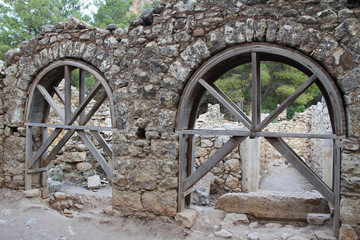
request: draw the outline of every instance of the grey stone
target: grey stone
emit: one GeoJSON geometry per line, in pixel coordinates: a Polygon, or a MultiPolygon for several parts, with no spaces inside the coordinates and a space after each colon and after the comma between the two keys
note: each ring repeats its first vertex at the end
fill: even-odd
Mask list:
{"type": "Polygon", "coordinates": [[[214,235],[218,237],[225,238],[231,238],[233,237],[232,233],[229,232],[229,231],[222,229],[219,231],[214,232],[214,235]]]}
{"type": "Polygon", "coordinates": [[[117,24],[109,24],[106,28],[106,30],[113,31],[114,31],[120,28],[119,27],[117,24]]]}
{"type": "Polygon", "coordinates": [[[359,238],[356,233],[354,229],[348,224],[342,224],[340,228],[339,236],[339,240],[358,240],[359,238]]]}
{"type": "Polygon", "coordinates": [[[180,54],[182,59],[189,65],[192,67],[195,67],[199,65],[201,61],[209,57],[210,55],[210,53],[207,47],[205,42],[201,40],[199,40],[192,45],[187,47],[185,51],[184,51],[180,54]]]}
{"type": "Polygon", "coordinates": [[[318,232],[314,232],[316,233],[314,234],[318,240],[337,240],[337,238],[332,236],[331,237],[332,233],[321,231],[316,231],[318,232]]]}
{"type": "Polygon", "coordinates": [[[32,227],[36,225],[38,221],[38,218],[31,218],[27,220],[25,224],[25,227],[28,228],[32,227]]]}
{"type": "Polygon", "coordinates": [[[247,234],[247,239],[250,240],[260,240],[259,234],[256,232],[252,232],[247,234]]]}
{"type": "Polygon", "coordinates": [[[249,224],[249,220],[246,214],[227,213],[225,218],[224,221],[224,222],[228,222],[234,225],[243,224],[249,224]]]}
{"type": "Polygon", "coordinates": [[[307,221],[309,224],[316,225],[323,225],[325,222],[331,218],[331,215],[329,214],[323,214],[313,213],[309,213],[307,216],[307,221]]]}
{"type": "Polygon", "coordinates": [[[349,72],[342,75],[339,79],[340,84],[343,90],[346,92],[350,91],[356,88],[360,83],[360,70],[359,68],[355,68],[355,69],[349,72]]]}
{"type": "Polygon", "coordinates": [[[308,213],[312,212],[327,213],[329,209],[321,195],[314,193],[298,193],[296,192],[292,193],[282,192],[260,191],[262,192],[240,193],[229,193],[224,195],[219,198],[214,207],[229,213],[237,213],[250,214],[256,217],[262,218],[283,219],[294,219],[302,220],[306,219],[308,213]],[[274,211],[273,209],[279,209],[278,211],[274,211]],[[308,202],[312,202],[312,204],[308,204],[308,202]]]}
{"type": "Polygon", "coordinates": [[[42,32],[45,33],[54,31],[55,27],[54,25],[45,25],[43,26],[42,27],[42,32]]]}
{"type": "Polygon", "coordinates": [[[33,198],[38,197],[40,196],[40,192],[39,189],[32,189],[24,191],[26,197],[29,198],[33,198]]]}
{"type": "Polygon", "coordinates": [[[52,193],[58,192],[62,190],[62,183],[58,181],[52,181],[50,178],[50,182],[48,179],[48,184],[49,192],[52,193]]]}
{"type": "Polygon", "coordinates": [[[197,214],[195,210],[191,209],[185,209],[185,210],[181,212],[176,214],[175,216],[175,220],[179,223],[183,225],[183,226],[187,228],[191,228],[195,222],[197,214]]]}
{"type": "Polygon", "coordinates": [[[140,15],[141,20],[142,19],[146,26],[147,25],[151,25],[153,23],[153,19],[154,9],[148,9],[144,10],[140,15]]]}
{"type": "Polygon", "coordinates": [[[88,189],[95,189],[100,187],[101,185],[101,180],[99,175],[93,175],[95,176],[88,177],[87,181],[87,185],[88,189]]]}
{"type": "Polygon", "coordinates": [[[170,65],[169,69],[169,73],[175,78],[181,81],[185,81],[188,77],[190,73],[190,69],[188,67],[184,67],[187,66],[178,61],[177,61],[170,65]]]}

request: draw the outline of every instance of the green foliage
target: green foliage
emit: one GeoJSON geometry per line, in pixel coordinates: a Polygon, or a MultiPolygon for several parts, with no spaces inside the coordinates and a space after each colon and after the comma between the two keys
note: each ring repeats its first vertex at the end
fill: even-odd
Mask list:
{"type": "MultiPolygon", "coordinates": [[[[275,62],[261,62],[261,93],[262,97],[261,101],[262,113],[269,113],[275,110],[277,106],[283,102],[299,88],[308,78],[304,73],[288,65],[275,62]]],[[[215,83],[222,91],[226,93],[229,98],[239,106],[245,113],[250,114],[251,108],[251,101],[252,69],[251,64],[244,64],[231,70],[219,78],[215,83]]],[[[313,85],[293,102],[287,109],[287,116],[289,120],[295,112],[301,112],[313,104],[316,104],[321,98],[321,93],[315,84],[313,85]]],[[[216,103],[215,99],[207,92],[203,100],[205,107],[209,101],[209,103],[216,103]]]]}
{"type": "Polygon", "coordinates": [[[106,28],[110,24],[116,23],[119,27],[124,28],[128,27],[130,20],[138,19],[139,16],[134,13],[129,11],[129,9],[132,4],[132,0],[122,0],[124,1],[116,0],[104,0],[106,1],[97,0],[95,4],[98,8],[97,12],[94,16],[94,25],[101,28],[106,28]]]}
{"type": "Polygon", "coordinates": [[[0,47],[1,45],[0,54],[1,52],[0,59],[3,59],[4,49],[15,48],[21,41],[33,38],[37,34],[41,32],[41,26],[49,24],[56,24],[69,18],[73,17],[86,20],[90,18],[81,15],[80,10],[81,9],[87,8],[87,5],[81,4],[79,0],[29,0],[25,1],[21,0],[3,0],[0,4],[0,47]]]}

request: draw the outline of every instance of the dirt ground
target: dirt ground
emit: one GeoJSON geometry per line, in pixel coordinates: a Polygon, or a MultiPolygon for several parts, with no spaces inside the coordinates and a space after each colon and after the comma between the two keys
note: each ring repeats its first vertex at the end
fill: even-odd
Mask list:
{"type": "Polygon", "coordinates": [[[203,213],[199,214],[195,223],[190,229],[183,227],[172,219],[162,218],[151,220],[143,220],[131,218],[123,218],[104,213],[103,209],[111,206],[111,189],[107,188],[95,193],[78,186],[64,186],[63,191],[71,194],[75,194],[83,199],[85,203],[83,209],[75,212],[73,218],[69,218],[50,208],[42,198],[26,198],[23,192],[7,189],[0,189],[0,240],[33,240],[37,239],[78,240],[104,239],[108,240],[119,239],[127,240],[158,239],[186,239],[191,240],[214,239],[259,239],[263,240],[278,239],[300,240],[305,239],[316,239],[315,234],[329,237],[324,239],[331,239],[331,229],[330,224],[320,227],[312,225],[306,226],[293,225],[285,223],[259,223],[253,221],[249,224],[236,224],[225,220],[226,213],[209,207],[203,207],[203,213]],[[225,237],[230,233],[231,237],[225,237]]]}

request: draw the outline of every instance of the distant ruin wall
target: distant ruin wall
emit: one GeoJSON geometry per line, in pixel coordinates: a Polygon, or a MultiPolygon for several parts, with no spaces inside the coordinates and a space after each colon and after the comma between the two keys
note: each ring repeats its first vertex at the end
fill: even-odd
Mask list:
{"type": "Polygon", "coordinates": [[[254,42],[264,42],[292,48],[305,54],[316,61],[326,69],[342,91],[346,112],[348,137],[343,143],[342,162],[342,186],[341,217],[342,223],[349,224],[360,234],[360,211],[360,180],[360,113],[360,83],[360,37],[359,8],[349,9],[345,0],[284,1],[262,0],[217,1],[205,0],[177,1],[170,0],[141,20],[132,22],[129,29],[123,30],[111,25],[106,29],[97,29],[86,23],[73,20],[53,26],[44,26],[42,33],[32,40],[22,42],[18,49],[8,51],[5,56],[4,77],[1,82],[2,93],[0,97],[3,104],[0,111],[2,147],[4,155],[0,162],[0,180],[4,179],[4,186],[14,188],[24,188],[25,126],[25,107],[28,97],[28,90],[37,74],[51,63],[68,58],[85,62],[97,68],[108,82],[113,92],[117,130],[113,131],[114,169],[114,179],[113,202],[114,208],[125,214],[135,214],[139,216],[175,215],[177,206],[178,166],[178,134],[175,130],[178,103],[186,83],[201,64],[217,53],[233,46],[254,42]],[[144,134],[136,134],[140,129],[144,134]]]}

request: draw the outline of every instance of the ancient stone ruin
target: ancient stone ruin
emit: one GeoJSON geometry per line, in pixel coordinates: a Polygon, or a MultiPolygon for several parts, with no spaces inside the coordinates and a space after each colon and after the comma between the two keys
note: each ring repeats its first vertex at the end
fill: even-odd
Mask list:
{"type": "Polygon", "coordinates": [[[0,76],[0,187],[16,189],[46,189],[47,167],[58,162],[54,157],[67,156],[62,162],[73,160],[69,169],[88,171],[95,167],[79,160],[91,155],[113,188],[113,209],[123,216],[149,217],[162,216],[174,217],[179,212],[185,212],[197,183],[211,171],[215,174],[218,191],[243,192],[254,188],[246,175],[255,169],[252,161],[245,162],[241,155],[257,144],[270,144],[279,153],[259,151],[259,173],[263,172],[263,164],[267,157],[274,154],[290,162],[322,195],[330,205],[335,236],[353,233],[360,235],[360,113],[360,67],[360,9],[344,0],[306,0],[296,1],[253,0],[223,1],[192,0],[188,1],[165,1],[139,20],[131,22],[130,29],[121,29],[114,25],[99,29],[75,19],[55,25],[44,26],[37,38],[22,42],[20,47],[6,53],[0,76]],[[269,125],[293,100],[289,98],[267,117],[261,115],[259,65],[260,61],[273,61],[288,64],[304,72],[310,79],[293,94],[294,99],[313,83],[322,91],[324,102],[314,107],[322,112],[326,109],[330,120],[326,122],[312,115],[310,125],[321,124],[321,131],[300,133],[296,129],[305,126],[301,116],[294,118],[283,131],[279,123],[269,125]],[[234,67],[251,62],[253,71],[253,106],[250,119],[212,84],[224,73],[234,67]],[[204,129],[195,127],[200,99],[206,91],[210,92],[237,118],[242,127],[217,129],[214,125],[204,129]],[[90,91],[79,85],[79,101],[72,100],[75,92],[71,87],[71,81],[76,73],[81,85],[88,76],[96,80],[90,91]],[[96,120],[96,113],[104,103],[108,106],[110,117],[107,123],[96,120]],[[303,138],[305,142],[301,156],[297,154],[298,143],[288,144],[282,138],[303,138]],[[84,145],[77,146],[77,150],[63,148],[69,139],[81,140],[84,145]],[[60,121],[48,122],[51,114],[60,121]],[[225,170],[226,176],[216,176],[220,170],[225,170]],[[241,141],[246,150],[238,152],[241,141]],[[248,164],[248,171],[243,171],[244,164],[248,164]],[[59,90],[62,82],[64,91],[59,90]]]}

